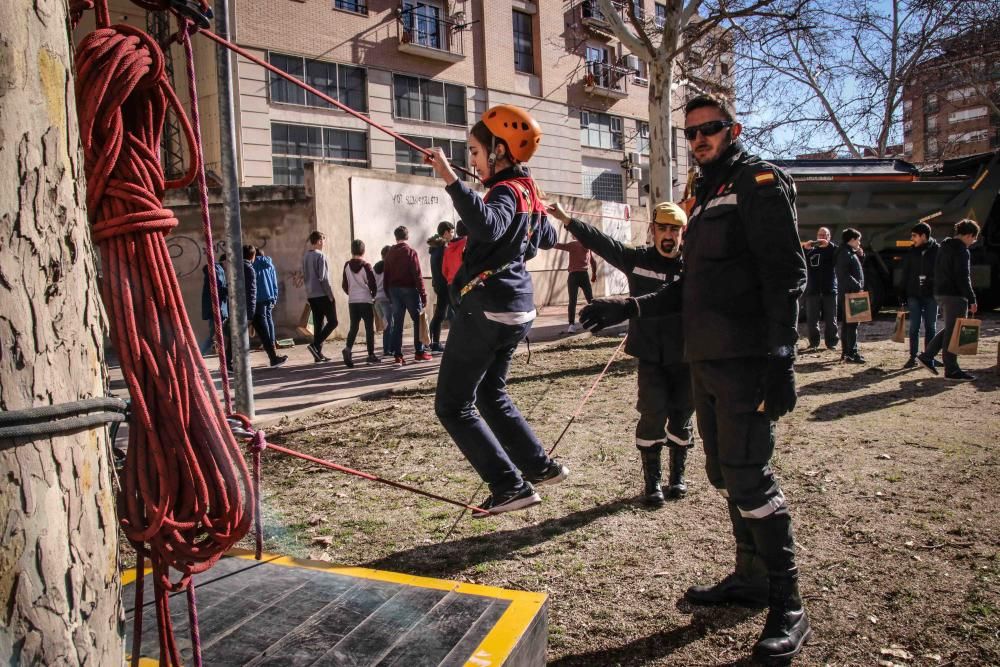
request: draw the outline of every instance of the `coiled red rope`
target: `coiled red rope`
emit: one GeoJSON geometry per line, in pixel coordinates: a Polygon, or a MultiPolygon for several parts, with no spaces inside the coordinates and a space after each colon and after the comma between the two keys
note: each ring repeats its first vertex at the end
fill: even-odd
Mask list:
{"type": "MultiPolygon", "coordinates": [[[[161,665],[181,665],[170,622],[168,592],[186,590],[192,603],[191,575],[209,568],[248,531],[252,519],[253,493],[245,461],[229,428],[189,322],[163,235],[178,224],[171,211],[162,206],[164,189],[189,185],[201,165],[201,152],[191,126],[165,76],[163,55],[158,45],[145,33],[129,25],[111,25],[105,0],[96,1],[97,28],[79,43],[76,54],[76,93],[87,180],[87,202],[93,237],[102,257],[101,292],[111,325],[111,335],[132,400],[133,421],[119,500],[121,527],[139,555],[139,569],[147,557],[153,569],[161,665]],[[168,111],[177,115],[190,147],[191,163],[186,176],[175,181],[165,181],[159,155],[164,120],[168,111]],[[180,574],[178,581],[171,581],[171,568],[180,574]]],[[[141,622],[141,597],[136,607],[136,624],[141,622]]],[[[138,662],[138,646],[133,646],[133,665],[138,662]]],[[[194,664],[201,664],[197,649],[194,664]]]]}

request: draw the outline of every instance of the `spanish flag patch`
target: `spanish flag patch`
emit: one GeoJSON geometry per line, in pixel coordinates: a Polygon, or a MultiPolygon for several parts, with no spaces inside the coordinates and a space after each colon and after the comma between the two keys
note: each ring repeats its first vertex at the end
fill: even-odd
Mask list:
{"type": "Polygon", "coordinates": [[[766,171],[755,175],[754,179],[757,185],[761,186],[775,183],[776,178],[775,174],[770,171],[766,171]]]}

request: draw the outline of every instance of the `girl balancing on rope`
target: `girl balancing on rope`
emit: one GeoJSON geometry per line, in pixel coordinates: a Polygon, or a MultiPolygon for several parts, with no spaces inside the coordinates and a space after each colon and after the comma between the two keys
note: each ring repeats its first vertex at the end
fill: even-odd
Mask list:
{"type": "MultiPolygon", "coordinates": [[[[535,315],[532,281],[524,264],[542,249],[554,247],[558,234],[549,223],[536,186],[524,164],[532,157],[541,139],[540,126],[525,111],[507,104],[490,108],[472,128],[469,137],[470,163],[489,190],[482,198],[458,178],[441,150],[436,148],[425,160],[441,179],[469,233],[461,267],[451,285],[453,302],[458,304],[439,371],[435,404],[437,417],[491,491],[480,507],[494,514],[527,508],[542,502],[534,487],[561,482],[568,475],[568,468],[548,457],[544,448],[507,393],[507,376],[514,350],[527,335],[535,315]]],[[[490,515],[473,512],[474,519],[490,515]]]]}

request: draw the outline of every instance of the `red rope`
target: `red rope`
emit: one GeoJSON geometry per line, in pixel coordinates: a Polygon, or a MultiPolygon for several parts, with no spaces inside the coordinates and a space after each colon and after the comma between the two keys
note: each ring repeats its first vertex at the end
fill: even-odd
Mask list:
{"type": "Polygon", "coordinates": [[[134,418],[118,504],[122,528],[142,559],[149,558],[154,576],[161,665],[181,664],[169,617],[168,593],[187,588],[193,574],[206,570],[249,531],[253,494],[246,465],[227,423],[189,322],[163,235],[178,224],[171,211],[162,206],[163,191],[191,183],[201,165],[201,154],[193,130],[165,76],[164,57],[158,45],[145,33],[129,25],[110,26],[106,2],[97,2],[98,29],[83,38],[76,50],[76,93],[87,180],[87,202],[93,237],[102,255],[101,292],[111,325],[111,336],[132,401],[134,418]],[[191,164],[185,177],[167,182],[159,158],[164,118],[171,110],[178,118],[191,148],[191,164]],[[181,574],[176,583],[170,581],[170,568],[181,574]]]}

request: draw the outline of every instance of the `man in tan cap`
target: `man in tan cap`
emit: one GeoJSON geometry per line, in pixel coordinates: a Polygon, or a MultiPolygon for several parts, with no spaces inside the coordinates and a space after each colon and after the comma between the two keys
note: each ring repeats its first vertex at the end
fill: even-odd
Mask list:
{"type": "MultiPolygon", "coordinates": [[[[680,312],[660,317],[630,320],[625,351],[639,360],[637,408],[640,418],[635,430],[635,441],[642,460],[645,503],[661,507],[667,498],[682,498],[687,490],[684,475],[687,452],[693,444],[691,381],[688,365],[683,362],[683,341],[680,312]],[[669,478],[667,487],[661,487],[661,449],[669,447],[669,478]]],[[[586,248],[626,274],[631,296],[636,297],[657,292],[664,284],[679,280],[682,267],[680,252],[683,231],[687,223],[687,216],[679,206],[671,202],[662,202],[655,207],[649,229],[652,245],[639,248],[624,245],[587,224],[568,216],[558,203],[547,209],[586,248]]]]}

